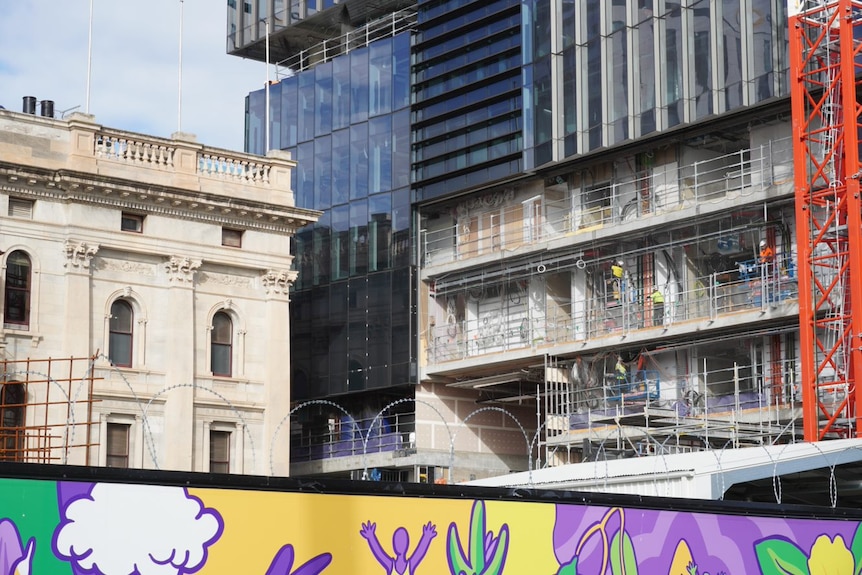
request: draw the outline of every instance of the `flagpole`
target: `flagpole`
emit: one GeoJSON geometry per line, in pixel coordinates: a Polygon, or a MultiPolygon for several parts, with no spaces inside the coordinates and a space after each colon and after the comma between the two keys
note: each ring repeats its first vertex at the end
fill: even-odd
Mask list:
{"type": "Polygon", "coordinates": [[[183,14],[184,0],[180,0],[180,20],[179,41],[178,84],[178,118],[177,131],[182,133],[182,51],[183,29],[183,14]]]}
{"type": "Polygon", "coordinates": [[[87,69],[86,86],[86,100],[85,111],[88,115],[90,111],[90,96],[91,74],[92,48],[93,11],[94,0],[90,0],[89,5],[88,43],[87,69]]]}

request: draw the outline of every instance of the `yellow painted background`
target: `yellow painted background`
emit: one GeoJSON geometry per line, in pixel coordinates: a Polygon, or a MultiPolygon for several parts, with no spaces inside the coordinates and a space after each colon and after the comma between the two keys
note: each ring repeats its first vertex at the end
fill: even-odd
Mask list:
{"type": "MultiPolygon", "coordinates": [[[[206,506],[218,510],[224,521],[224,534],[211,548],[206,567],[199,572],[205,575],[223,574],[264,575],[278,549],[287,542],[293,545],[295,553],[294,569],[318,554],[330,552],[334,558],[322,575],[372,575],[384,573],[384,569],[374,559],[366,541],[359,534],[361,523],[370,520],[377,524],[377,535],[383,549],[392,555],[392,535],[399,526],[406,527],[410,536],[410,554],[414,550],[421,536],[423,525],[429,521],[436,525],[437,534],[417,571],[418,575],[444,575],[449,573],[446,558],[446,537],[450,523],[455,520],[463,547],[468,544],[472,499],[445,499],[390,496],[339,495],[231,490],[194,489],[189,492],[200,498],[206,506]]],[[[554,516],[554,504],[489,501],[486,505],[486,529],[497,535],[503,523],[509,523],[510,539],[504,574],[554,575],[559,567],[554,558],[552,537],[554,516]]]]}

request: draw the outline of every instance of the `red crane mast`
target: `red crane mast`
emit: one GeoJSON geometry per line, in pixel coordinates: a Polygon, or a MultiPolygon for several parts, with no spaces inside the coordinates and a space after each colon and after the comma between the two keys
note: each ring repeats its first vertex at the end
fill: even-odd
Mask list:
{"type": "Polygon", "coordinates": [[[860,92],[862,78],[862,2],[853,0],[809,1],[790,0],[789,31],[790,80],[793,131],[796,210],[796,235],[799,277],[800,364],[804,437],[806,441],[817,441],[834,437],[862,437],[862,421],[857,416],[859,388],[856,383],[862,381],[862,204],[860,200],[860,92]]]}

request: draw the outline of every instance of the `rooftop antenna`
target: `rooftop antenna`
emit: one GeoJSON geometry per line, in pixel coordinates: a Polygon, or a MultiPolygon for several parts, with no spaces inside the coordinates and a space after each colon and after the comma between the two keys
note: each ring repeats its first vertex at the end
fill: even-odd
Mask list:
{"type": "Polygon", "coordinates": [[[182,50],[183,28],[183,16],[184,0],[180,0],[180,19],[178,59],[178,117],[177,132],[182,132],[182,50]]]}
{"type": "Polygon", "coordinates": [[[89,5],[88,43],[87,69],[86,86],[86,98],[85,111],[88,115],[90,112],[90,96],[91,74],[92,46],[93,13],[93,8],[94,0],[90,0],[89,5]]]}

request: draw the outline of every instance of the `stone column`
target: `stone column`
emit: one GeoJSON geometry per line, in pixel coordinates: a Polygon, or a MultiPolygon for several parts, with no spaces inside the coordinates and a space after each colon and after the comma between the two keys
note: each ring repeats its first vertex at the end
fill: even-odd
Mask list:
{"type": "MultiPolygon", "coordinates": [[[[91,244],[67,239],[63,245],[66,288],[64,307],[66,318],[63,328],[64,350],[67,355],[73,357],[89,357],[96,349],[91,349],[92,331],[91,274],[90,263],[99,248],[99,244],[91,244]]],[[[102,354],[107,351],[101,350],[102,354]]]]}
{"type": "Polygon", "coordinates": [[[173,324],[165,331],[167,355],[165,366],[165,382],[166,392],[165,417],[162,443],[165,455],[160,462],[162,469],[189,471],[194,469],[194,423],[195,415],[194,402],[195,396],[193,387],[195,374],[196,342],[195,337],[194,276],[202,261],[173,255],[165,264],[169,287],[164,303],[167,308],[167,316],[173,324]]]}
{"type": "Polygon", "coordinates": [[[269,270],[262,275],[262,282],[266,295],[266,354],[264,379],[266,403],[264,418],[264,443],[265,452],[262,458],[265,468],[264,473],[268,475],[285,476],[289,475],[290,438],[290,423],[285,418],[290,410],[290,369],[289,288],[296,277],[296,272],[287,270],[269,270]]]}

